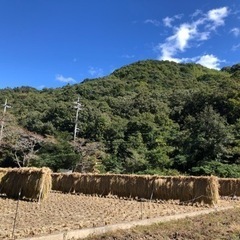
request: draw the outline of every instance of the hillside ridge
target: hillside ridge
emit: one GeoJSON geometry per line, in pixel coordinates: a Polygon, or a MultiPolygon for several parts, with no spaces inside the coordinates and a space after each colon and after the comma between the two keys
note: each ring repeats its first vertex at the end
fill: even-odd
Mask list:
{"type": "MultiPolygon", "coordinates": [[[[133,63],[116,70],[109,75],[101,78],[91,80],[87,79],[81,83],[54,89],[46,88],[39,90],[26,86],[14,88],[0,89],[0,102],[4,103],[6,98],[11,106],[4,118],[4,130],[3,140],[0,146],[0,166],[15,166],[26,162],[32,166],[49,166],[55,171],[64,168],[74,169],[78,164],[79,171],[93,171],[122,173],[197,174],[213,174],[221,176],[239,176],[240,148],[239,134],[240,126],[240,95],[239,64],[219,70],[209,69],[198,64],[190,63],[176,63],[167,61],[145,60],[133,63]],[[77,141],[73,142],[73,132],[75,123],[76,111],[73,103],[79,98],[83,107],[79,113],[78,124],[77,141]],[[22,136],[24,131],[29,134],[27,138],[22,136]]],[[[4,115],[0,114],[1,120],[4,115]]]]}

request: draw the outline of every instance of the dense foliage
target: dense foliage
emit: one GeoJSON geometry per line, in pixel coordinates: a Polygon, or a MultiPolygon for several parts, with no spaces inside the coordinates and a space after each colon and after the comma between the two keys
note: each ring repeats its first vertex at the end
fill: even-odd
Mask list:
{"type": "MultiPolygon", "coordinates": [[[[195,174],[216,175],[226,177],[240,177],[240,64],[224,68],[220,71],[209,69],[197,64],[178,64],[173,62],[148,60],[134,63],[117,70],[107,77],[91,80],[87,79],[80,84],[70,85],[61,88],[37,90],[29,87],[24,87],[0,90],[0,102],[4,103],[6,97],[12,106],[5,118],[13,119],[6,122],[4,134],[8,133],[13,125],[35,134],[44,136],[44,140],[38,141],[32,149],[35,156],[28,164],[40,166],[46,165],[55,170],[62,168],[71,168],[77,164],[82,165],[89,161],[95,164],[100,171],[126,173],[195,174]],[[73,142],[73,131],[76,111],[73,107],[78,95],[83,106],[79,114],[78,131],[78,141],[73,142]]],[[[15,149],[17,138],[11,143],[5,135],[1,145],[0,160],[1,165],[15,165],[17,155],[19,160],[24,158],[24,154],[15,149]]]]}

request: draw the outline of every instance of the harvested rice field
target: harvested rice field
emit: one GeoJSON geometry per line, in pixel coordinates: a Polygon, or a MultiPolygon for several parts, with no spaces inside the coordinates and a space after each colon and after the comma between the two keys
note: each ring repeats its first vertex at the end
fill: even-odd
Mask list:
{"type": "MultiPolygon", "coordinates": [[[[201,210],[208,208],[208,206],[194,206],[180,205],[178,201],[151,201],[140,201],[123,199],[119,199],[113,196],[104,198],[93,196],[68,194],[64,194],[56,192],[51,192],[48,198],[39,204],[37,202],[19,201],[18,211],[14,233],[15,238],[48,234],[77,229],[102,226],[112,224],[137,220],[177,214],[201,210]]],[[[1,215],[0,222],[0,239],[11,239],[12,235],[15,216],[18,201],[1,196],[0,199],[0,211],[1,215]]],[[[224,199],[219,202],[218,206],[240,205],[239,199],[233,200],[224,199]]]]}

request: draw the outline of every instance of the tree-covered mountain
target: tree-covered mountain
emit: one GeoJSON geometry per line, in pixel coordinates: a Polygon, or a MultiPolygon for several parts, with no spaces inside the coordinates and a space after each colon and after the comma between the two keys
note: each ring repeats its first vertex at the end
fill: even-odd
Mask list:
{"type": "Polygon", "coordinates": [[[181,64],[165,61],[148,60],[134,63],[116,70],[108,76],[96,79],[87,79],[80,84],[70,85],[61,88],[36,90],[30,87],[24,87],[0,90],[0,102],[4,103],[6,98],[13,108],[7,110],[3,139],[1,143],[0,162],[1,166],[12,166],[16,163],[40,166],[46,165],[55,170],[72,167],[78,164],[78,168],[82,171],[92,170],[97,167],[101,172],[135,173],[186,174],[213,174],[221,176],[240,177],[240,64],[224,68],[220,71],[209,69],[197,64],[181,64]],[[73,134],[76,110],[73,103],[79,96],[83,107],[79,114],[77,140],[73,143],[73,134]]]}

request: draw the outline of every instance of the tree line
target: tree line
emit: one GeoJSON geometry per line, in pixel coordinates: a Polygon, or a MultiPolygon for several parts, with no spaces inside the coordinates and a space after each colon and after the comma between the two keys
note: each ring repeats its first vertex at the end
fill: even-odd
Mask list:
{"type": "Polygon", "coordinates": [[[198,64],[181,64],[165,61],[146,60],[137,62],[118,69],[108,76],[96,79],[86,79],[81,84],[69,85],[55,89],[47,88],[39,90],[29,87],[8,88],[0,90],[0,100],[3,104],[6,98],[13,107],[7,112],[3,140],[1,144],[0,161],[0,166],[15,166],[20,165],[49,166],[55,171],[64,168],[75,168],[77,164],[79,171],[93,171],[123,173],[154,174],[172,175],[177,174],[206,175],[214,174],[223,177],[240,177],[240,81],[240,64],[224,68],[220,71],[208,69],[198,64]],[[75,113],[73,102],[77,100],[79,95],[84,108],[79,112],[77,141],[73,143],[73,136],[75,113]]]}

